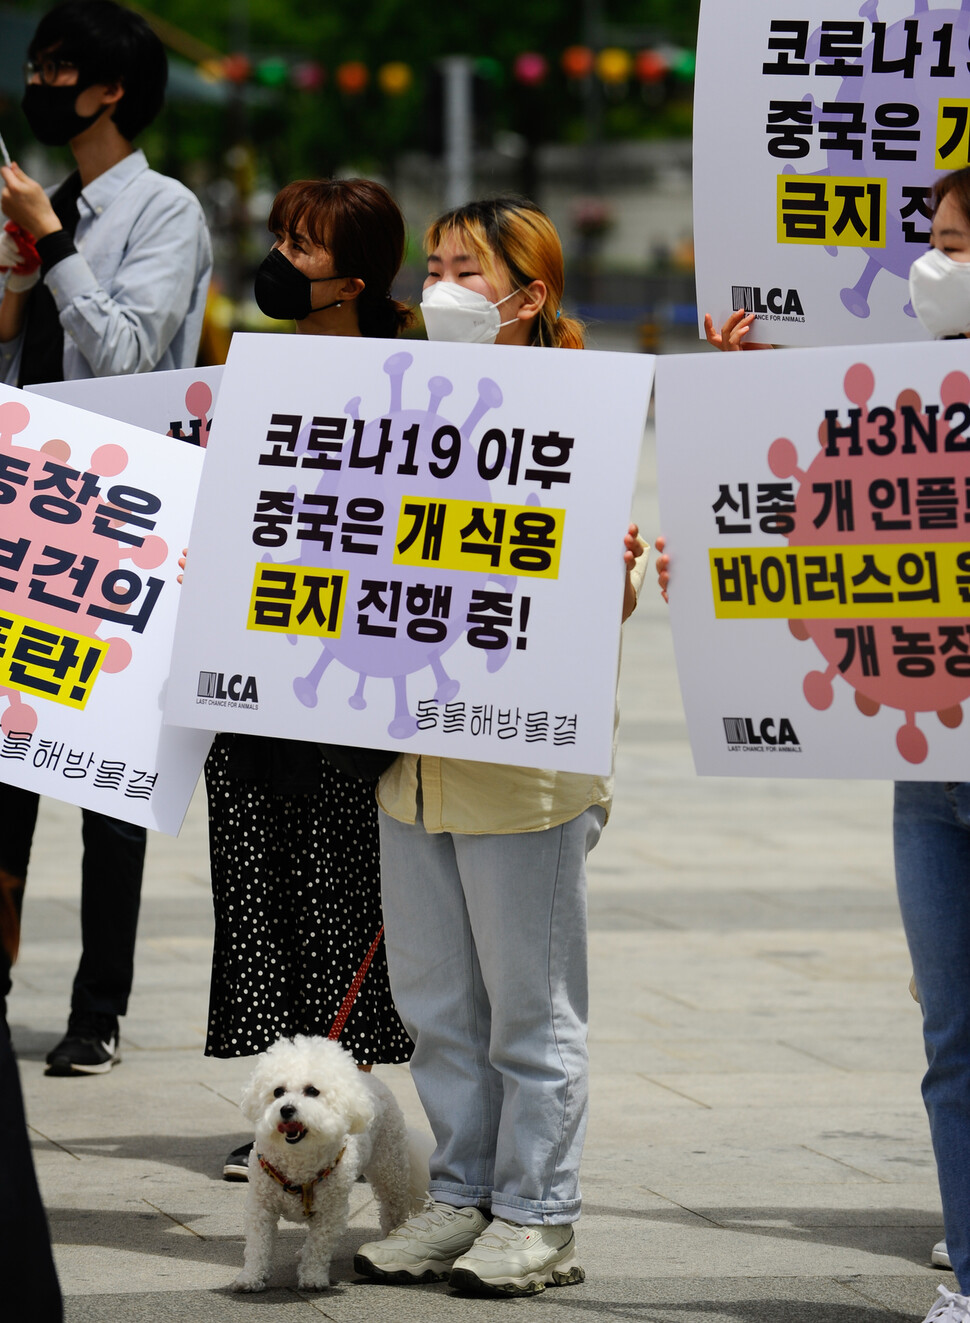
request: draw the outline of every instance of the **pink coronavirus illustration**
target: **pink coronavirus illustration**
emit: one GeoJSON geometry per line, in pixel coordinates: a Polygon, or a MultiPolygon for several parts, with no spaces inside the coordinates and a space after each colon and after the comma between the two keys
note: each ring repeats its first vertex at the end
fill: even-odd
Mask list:
{"type": "MultiPolygon", "coordinates": [[[[867,364],[855,363],[844,375],[844,390],[850,406],[835,427],[829,418],[819,428],[820,451],[803,469],[793,442],[779,437],[769,447],[768,462],[774,476],[799,482],[790,546],[897,545],[903,557],[910,548],[914,583],[918,565],[937,544],[967,542],[970,493],[970,379],[963,372],[951,372],[942,379],[938,403],[924,403],[915,390],[901,390],[893,404],[873,400],[876,379],[867,364]]],[[[803,692],[811,707],[825,711],[834,701],[834,681],[839,677],[854,688],[856,708],[870,718],[885,707],[900,711],[905,719],[896,736],[897,749],[910,764],[926,759],[929,740],[917,721],[920,714],[935,713],[942,724],[953,729],[962,723],[962,704],[970,695],[970,635],[967,618],[919,618],[915,610],[913,618],[791,619],[788,626],[796,639],[813,642],[827,663],[824,670],[813,670],[804,677],[803,692]]]]}
{"type": "MultiPolygon", "coordinates": [[[[0,615],[26,620],[35,658],[47,654],[48,681],[62,670],[69,684],[65,692],[75,706],[83,705],[94,672],[118,673],[131,663],[132,646],[123,635],[101,635],[114,624],[133,634],[143,632],[164,584],[162,579],[136,573],[160,566],[169,554],[165,540],[149,532],[161,502],[152,494],[125,483],[123,475],[130,459],[124,447],[111,443],[96,447],[85,470],[71,466],[71,446],[64,440],[49,437],[39,445],[18,444],[31,429],[31,411],[16,399],[0,403],[0,505],[3,509],[0,543],[0,615]],[[58,651],[58,634],[90,641],[93,646],[58,651]]],[[[12,678],[21,666],[5,657],[7,683],[0,690],[7,703],[0,722],[4,734],[30,734],[37,728],[37,712],[25,698],[45,698],[44,663],[24,664],[23,675],[40,677],[34,685],[26,678],[21,688],[12,678]]]]}
{"type": "Polygon", "coordinates": [[[171,422],[167,435],[207,448],[212,421],[210,414],[213,401],[212,390],[205,381],[196,381],[189,385],[185,393],[185,405],[189,416],[187,433],[183,428],[182,421],[176,420],[171,422]]]}
{"type": "MultiPolygon", "coordinates": [[[[446,478],[448,499],[488,503],[491,489],[480,471],[472,439],[484,417],[504,401],[499,385],[486,377],[480,380],[463,422],[453,423],[441,413],[442,403],[453,393],[453,384],[443,376],[432,376],[427,383],[427,404],[407,408],[403,401],[405,375],[414,358],[404,350],[391,355],[383,365],[391,386],[387,412],[362,426],[357,443],[361,454],[379,456],[388,448],[390,435],[400,439],[405,462],[376,463],[366,499],[354,498],[351,472],[323,476],[314,491],[297,499],[297,511],[308,519],[319,517],[321,505],[334,499],[357,516],[357,532],[364,540],[380,531],[370,555],[355,557],[347,608],[350,624],[339,637],[321,640],[321,654],[308,672],[294,679],[294,694],[305,707],[316,707],[321,678],[335,661],[357,674],[357,684],[347,701],[354,710],[366,708],[365,686],[372,677],[392,680],[395,710],[387,729],[392,738],[406,739],[418,729],[407,696],[407,678],[429,668],[435,681],[434,701],[447,703],[459,692],[460,682],[447,672],[442,658],[467,629],[473,596],[490,580],[510,595],[516,585],[495,574],[473,574],[395,563],[395,530],[402,501],[414,496],[418,473],[446,478]],[[381,608],[390,597],[402,603],[399,624],[393,632],[383,626],[368,632],[358,627],[369,595],[381,608]],[[407,620],[404,602],[414,609],[407,620]],[[384,636],[375,647],[375,633],[384,636]]],[[[332,564],[330,549],[310,540],[296,565],[319,567],[332,564]]],[[[505,663],[511,647],[498,644],[499,635],[484,644],[487,668],[493,671],[505,663]]],[[[528,616],[528,599],[520,600],[517,624],[520,648],[528,616]]],[[[349,401],[344,412],[352,424],[361,420],[361,398],[349,401]]],[[[496,472],[509,465],[500,455],[495,462],[496,472]]],[[[484,621],[478,627],[482,634],[491,627],[484,621]]],[[[539,504],[533,492],[525,503],[539,504]]]]}

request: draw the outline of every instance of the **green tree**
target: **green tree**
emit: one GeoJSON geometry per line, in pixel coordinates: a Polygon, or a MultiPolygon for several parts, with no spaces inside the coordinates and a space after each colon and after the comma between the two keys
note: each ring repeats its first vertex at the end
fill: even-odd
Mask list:
{"type": "MultiPolygon", "coordinates": [[[[579,140],[585,131],[585,104],[580,89],[569,83],[558,66],[562,50],[586,42],[592,16],[599,25],[602,43],[635,47],[665,40],[693,49],[699,0],[528,0],[499,14],[492,0],[465,0],[459,5],[396,0],[365,0],[355,5],[303,0],[147,0],[140,7],[147,17],[172,26],[163,30],[169,48],[198,60],[206,48],[220,55],[241,51],[256,65],[269,60],[320,62],[328,76],[318,91],[299,91],[288,82],[274,88],[248,83],[220,107],[172,98],[158,126],[146,137],[146,148],[163,169],[182,174],[187,160],[219,161],[233,141],[250,140],[274,180],[326,173],[345,163],[386,172],[399,151],[429,145],[435,125],[429,123],[429,95],[437,61],[447,54],[465,54],[487,63],[493,77],[487,89],[487,134],[508,129],[541,140],[579,140]],[[543,53],[551,66],[548,78],[540,88],[524,89],[511,77],[515,57],[526,50],[543,53]],[[375,71],[390,61],[402,61],[414,71],[414,83],[404,95],[390,98],[376,86],[375,71]],[[368,87],[355,98],[340,93],[333,78],[337,66],[352,59],[362,61],[372,73],[368,87]]],[[[679,97],[660,106],[643,97],[633,82],[625,96],[605,99],[602,131],[608,137],[689,131],[688,86],[671,82],[679,97]]],[[[13,8],[42,12],[31,0],[14,0],[13,8]]]]}

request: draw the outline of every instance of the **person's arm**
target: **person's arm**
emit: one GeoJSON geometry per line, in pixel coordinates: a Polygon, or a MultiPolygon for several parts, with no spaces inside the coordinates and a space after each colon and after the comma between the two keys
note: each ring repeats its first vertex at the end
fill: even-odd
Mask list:
{"type": "MultiPolygon", "coordinates": [[[[725,352],[748,350],[773,349],[774,345],[749,342],[745,339],[753,324],[756,314],[739,310],[731,314],[719,332],[714,329],[712,316],[705,313],[704,324],[706,338],[713,347],[725,352]]],[[[657,553],[656,568],[660,590],[664,601],[668,601],[668,589],[670,578],[670,557],[665,552],[665,538],[659,534],[654,542],[657,553]]]]}
{"type": "Polygon", "coordinates": [[[31,293],[40,276],[40,260],[30,236],[23,232],[10,233],[10,222],[0,235],[0,274],[3,278],[3,288],[0,294],[0,381],[15,385],[19,375],[19,363],[26,312],[31,293]]]}
{"type": "MultiPolygon", "coordinates": [[[[106,289],[101,285],[84,256],[73,249],[59,253],[44,278],[55,302],[65,334],[70,336],[96,377],[152,371],[186,318],[197,284],[199,271],[209,264],[208,236],[198,201],[183,193],[151,198],[123,240],[126,254],[106,289]]],[[[38,245],[43,248],[59,241],[57,234],[38,245]]]]}
{"type": "MultiPolygon", "coordinates": [[[[42,188],[15,166],[2,169],[5,187],[0,203],[5,214],[38,236],[43,278],[55,301],[62,326],[97,377],[150,371],[157,365],[184,320],[195,291],[198,275],[211,261],[207,231],[198,201],[185,189],[161,186],[148,193],[132,224],[117,234],[118,247],[125,255],[106,287],[101,284],[87,261],[61,226],[42,188]]],[[[113,209],[94,224],[109,225],[116,223],[113,209]]],[[[120,207],[131,206],[132,197],[125,191],[114,205],[120,207]]],[[[9,325],[13,328],[18,311],[22,324],[23,310],[12,306],[9,325]]]]}
{"type": "Polygon", "coordinates": [[[719,332],[714,330],[713,320],[710,314],[705,314],[704,325],[706,338],[712,346],[723,351],[730,351],[772,349],[773,345],[746,341],[746,337],[754,322],[756,313],[747,313],[742,309],[731,314],[719,332]]]}
{"type": "MultiPolygon", "coordinates": [[[[7,218],[35,238],[61,229],[61,225],[43,188],[14,164],[0,167],[2,186],[0,193],[0,209],[7,218]]],[[[39,277],[38,264],[35,259],[29,265],[29,272],[21,262],[16,271],[8,274],[0,307],[0,379],[11,381],[11,372],[19,361],[19,338],[23,330],[30,292],[39,277]]],[[[6,247],[13,242],[5,232],[1,243],[6,247]]],[[[0,266],[14,267],[14,262],[0,261],[0,266]]]]}
{"type": "Polygon", "coordinates": [[[655,548],[658,554],[656,568],[661,595],[664,601],[668,601],[668,589],[670,577],[669,569],[670,565],[670,557],[665,552],[665,539],[663,535],[658,535],[655,541],[655,548]]]}
{"type": "Polygon", "coordinates": [[[15,161],[9,166],[0,166],[3,188],[0,194],[0,209],[7,218],[37,239],[62,229],[62,225],[54,210],[49,197],[41,185],[23,172],[15,161]]]}
{"type": "Polygon", "coordinates": [[[0,306],[0,354],[12,342],[18,342],[23,329],[30,289],[17,292],[10,290],[8,277],[0,306]]]}
{"type": "Polygon", "coordinates": [[[625,580],[623,605],[621,618],[624,623],[635,610],[646,571],[647,560],[645,554],[649,546],[639,535],[638,524],[631,523],[624,537],[624,549],[623,556],[625,567],[625,580]]]}

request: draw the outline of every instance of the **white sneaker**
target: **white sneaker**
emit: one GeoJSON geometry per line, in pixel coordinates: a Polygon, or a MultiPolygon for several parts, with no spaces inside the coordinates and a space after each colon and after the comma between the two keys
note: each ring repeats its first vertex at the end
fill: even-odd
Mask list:
{"type": "Polygon", "coordinates": [[[487,1217],[476,1207],[457,1207],[430,1200],[425,1209],[411,1217],[382,1240],[361,1246],[354,1259],[354,1269],[358,1274],[393,1284],[440,1281],[447,1278],[453,1261],[471,1247],[489,1223],[487,1217]]]}
{"type": "Polygon", "coordinates": [[[947,1248],[946,1241],[942,1240],[934,1245],[931,1254],[931,1265],[947,1269],[952,1270],[952,1263],[947,1248]]]}
{"type": "Polygon", "coordinates": [[[940,1298],[926,1316],[923,1323],[970,1323],[970,1297],[951,1292],[941,1285],[937,1289],[940,1298]]]}
{"type": "Polygon", "coordinates": [[[449,1282],[457,1290],[475,1293],[484,1292],[505,1295],[527,1295],[540,1292],[548,1285],[559,1286],[580,1283],[585,1279],[585,1271],[576,1263],[574,1226],[570,1225],[521,1225],[496,1217],[465,1254],[454,1261],[449,1282]]]}

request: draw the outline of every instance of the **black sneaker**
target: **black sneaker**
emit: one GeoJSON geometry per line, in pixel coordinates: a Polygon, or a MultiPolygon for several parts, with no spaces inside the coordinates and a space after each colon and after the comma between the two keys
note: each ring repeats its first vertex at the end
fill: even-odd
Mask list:
{"type": "Polygon", "coordinates": [[[91,1075],[108,1073],[121,1059],[118,1053],[118,1022],[116,1018],[103,1015],[71,1016],[65,1036],[47,1055],[47,1076],[91,1075]]]}
{"type": "Polygon", "coordinates": [[[248,1181],[249,1157],[255,1143],[251,1141],[230,1152],[225,1162],[223,1169],[223,1179],[229,1181],[248,1181]]]}

